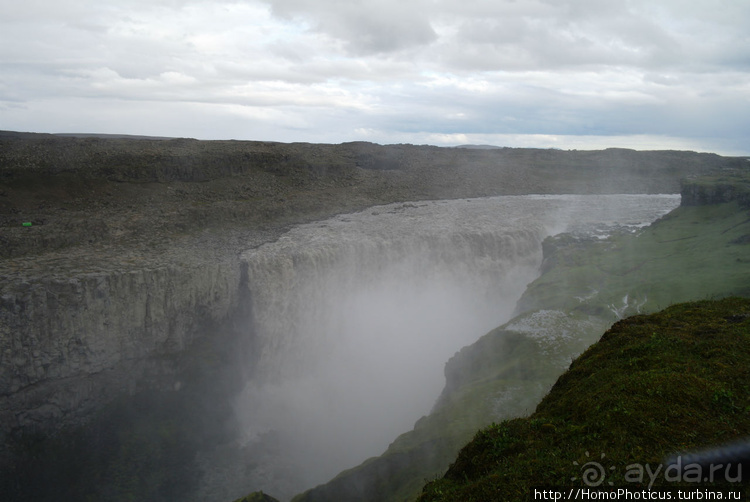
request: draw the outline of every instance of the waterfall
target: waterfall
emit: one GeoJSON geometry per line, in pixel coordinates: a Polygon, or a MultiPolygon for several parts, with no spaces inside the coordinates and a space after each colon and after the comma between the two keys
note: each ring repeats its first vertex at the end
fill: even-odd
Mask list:
{"type": "Polygon", "coordinates": [[[527,284],[538,275],[543,238],[564,231],[605,233],[614,226],[638,227],[657,218],[679,204],[679,195],[533,195],[387,205],[296,227],[275,241],[247,251],[240,257],[247,268],[247,282],[254,326],[249,327],[258,351],[251,378],[237,406],[246,434],[245,441],[257,464],[245,476],[252,489],[261,489],[284,498],[329,479],[342,470],[381,453],[398,434],[407,431],[420,416],[427,414],[444,385],[443,364],[458,350],[508,319],[527,284]]]}

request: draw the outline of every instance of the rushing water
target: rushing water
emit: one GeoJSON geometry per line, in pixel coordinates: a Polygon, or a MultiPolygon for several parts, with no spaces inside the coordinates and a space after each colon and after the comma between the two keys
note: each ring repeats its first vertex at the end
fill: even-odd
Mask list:
{"type": "Polygon", "coordinates": [[[509,319],[519,295],[537,275],[541,259],[541,242],[545,237],[569,230],[604,235],[614,227],[639,228],[679,205],[679,195],[531,195],[385,205],[293,228],[276,241],[244,253],[254,320],[252,331],[260,352],[251,380],[237,406],[244,422],[246,447],[253,452],[254,464],[248,466],[244,475],[249,488],[284,498],[332,478],[341,470],[356,465],[370,456],[379,455],[397,435],[410,429],[415,421],[429,412],[444,383],[443,365],[456,351],[509,319]]]}

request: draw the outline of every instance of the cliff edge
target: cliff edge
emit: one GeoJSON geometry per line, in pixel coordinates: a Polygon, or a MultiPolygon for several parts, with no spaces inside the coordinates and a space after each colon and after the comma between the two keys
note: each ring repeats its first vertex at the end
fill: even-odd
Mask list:
{"type": "Polygon", "coordinates": [[[719,204],[727,202],[736,201],[743,207],[750,207],[750,178],[745,171],[730,171],[717,176],[690,178],[682,182],[681,191],[682,204],[687,206],[719,204]]]}

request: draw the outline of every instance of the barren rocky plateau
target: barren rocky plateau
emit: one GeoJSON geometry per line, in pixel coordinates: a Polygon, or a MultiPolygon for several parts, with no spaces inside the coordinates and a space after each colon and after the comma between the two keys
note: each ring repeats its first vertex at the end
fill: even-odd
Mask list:
{"type": "Polygon", "coordinates": [[[54,276],[202,262],[221,260],[275,238],[291,225],[390,202],[534,193],[677,193],[682,178],[744,166],[747,160],[703,153],[668,151],[641,152],[630,150],[578,151],[502,148],[445,148],[410,145],[381,146],[369,143],[317,144],[240,141],[209,141],[85,135],[77,136],[0,132],[0,273],[5,283],[54,276]]]}

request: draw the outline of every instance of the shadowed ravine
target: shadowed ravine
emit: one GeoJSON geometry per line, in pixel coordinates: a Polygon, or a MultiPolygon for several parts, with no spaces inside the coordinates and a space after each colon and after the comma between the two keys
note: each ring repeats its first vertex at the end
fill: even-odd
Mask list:
{"type": "MultiPolygon", "coordinates": [[[[252,376],[236,405],[243,425],[242,449],[253,458],[255,466],[235,480],[246,491],[262,490],[283,500],[335,476],[340,471],[382,452],[397,435],[410,429],[416,420],[428,413],[444,384],[443,365],[456,351],[509,319],[526,285],[538,275],[542,239],[562,231],[605,233],[614,226],[635,226],[650,222],[678,205],[679,196],[612,195],[519,196],[388,205],[296,227],[277,240],[243,253],[241,259],[246,271],[258,357],[252,376]]],[[[227,490],[226,473],[215,479],[208,472],[202,491],[209,496],[213,487],[227,490]]]]}

